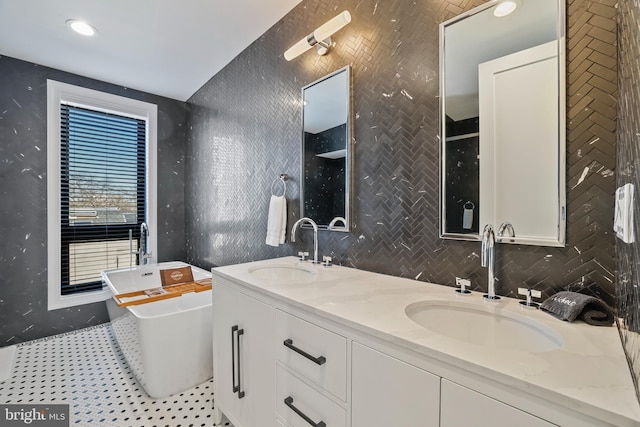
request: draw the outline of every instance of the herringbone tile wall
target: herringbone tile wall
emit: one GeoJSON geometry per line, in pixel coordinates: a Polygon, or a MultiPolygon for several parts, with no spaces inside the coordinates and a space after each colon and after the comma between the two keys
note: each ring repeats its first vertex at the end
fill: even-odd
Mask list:
{"type": "MultiPolygon", "coordinates": [[[[280,173],[288,173],[288,229],[298,217],[301,131],[300,90],[305,84],[348,64],[352,65],[355,125],[352,233],[320,232],[320,253],[332,255],[337,262],[367,270],[450,285],[456,276],[469,277],[477,290],[486,289],[486,270],[480,267],[478,243],[441,240],[438,236],[439,149],[438,144],[438,24],[484,2],[480,0],[305,0],[193,95],[187,151],[186,212],[188,260],[206,267],[290,255],[312,244],[308,230],[299,243],[274,248],[264,245],[270,185],[280,173]],[[328,56],[321,57],[309,52],[288,63],[282,53],[292,44],[344,9],[351,11],[353,22],[334,36],[337,45],[328,56]]],[[[561,289],[586,290],[614,304],[614,239],[612,235],[617,85],[615,0],[568,0],[568,92],[567,193],[568,205],[567,244],[565,248],[501,245],[497,246],[497,293],[512,296],[523,285],[542,290],[545,298],[561,289]]]]}
{"type": "Polygon", "coordinates": [[[627,244],[620,240],[616,239],[617,253],[617,293],[618,313],[624,320],[621,329],[624,347],[630,361],[635,380],[637,394],[640,380],[640,310],[639,274],[640,258],[638,232],[640,225],[640,213],[637,190],[640,186],[640,176],[637,171],[640,166],[640,146],[638,142],[640,134],[640,29],[637,24],[640,20],[640,6],[637,1],[622,0],[619,4],[620,41],[619,46],[619,78],[620,98],[618,135],[617,180],[619,186],[629,183],[634,184],[636,201],[633,206],[635,240],[634,244],[627,244]]]}

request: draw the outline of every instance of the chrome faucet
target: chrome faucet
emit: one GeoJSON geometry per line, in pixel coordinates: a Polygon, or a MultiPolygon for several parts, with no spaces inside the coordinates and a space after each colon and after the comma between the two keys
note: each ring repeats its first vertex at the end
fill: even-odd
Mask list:
{"type": "Polygon", "coordinates": [[[148,226],[146,222],[142,222],[140,228],[140,234],[139,257],[139,265],[144,265],[148,264],[151,258],[152,254],[148,250],[149,231],[148,226]]]}
{"type": "Polygon", "coordinates": [[[484,298],[495,302],[501,298],[495,294],[495,278],[494,274],[495,262],[495,237],[492,224],[487,224],[484,228],[481,249],[481,267],[488,267],[488,291],[487,295],[484,295],[484,298]]]}
{"type": "Polygon", "coordinates": [[[291,233],[291,241],[295,243],[295,237],[297,229],[299,225],[305,222],[309,223],[313,227],[314,233],[314,257],[313,264],[319,264],[318,257],[318,227],[316,223],[311,219],[307,217],[304,217],[300,219],[293,225],[291,233]]]}
{"type": "Polygon", "coordinates": [[[508,237],[513,238],[515,237],[515,232],[514,228],[511,223],[507,222],[503,222],[505,223],[502,223],[498,231],[497,236],[502,239],[506,230],[508,237]]]}
{"type": "Polygon", "coordinates": [[[337,227],[336,228],[336,223],[341,222],[344,224],[343,229],[346,229],[347,223],[345,218],[343,217],[334,217],[328,225],[327,230],[338,230],[341,228],[337,227]]]}

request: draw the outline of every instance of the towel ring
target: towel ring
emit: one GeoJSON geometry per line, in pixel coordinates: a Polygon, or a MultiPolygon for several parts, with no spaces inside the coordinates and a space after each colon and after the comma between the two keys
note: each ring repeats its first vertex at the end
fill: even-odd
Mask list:
{"type": "Polygon", "coordinates": [[[287,175],[283,174],[282,174],[272,183],[271,188],[271,194],[274,196],[283,197],[286,193],[286,183],[287,175]],[[283,187],[282,190],[282,194],[279,196],[276,194],[277,186],[278,182],[281,182],[283,187]]]}

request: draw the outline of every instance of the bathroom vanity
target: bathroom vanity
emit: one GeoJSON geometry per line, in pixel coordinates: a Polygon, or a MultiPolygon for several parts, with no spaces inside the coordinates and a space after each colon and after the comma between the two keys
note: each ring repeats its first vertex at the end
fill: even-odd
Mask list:
{"type": "Polygon", "coordinates": [[[237,427],[285,426],[352,427],[393,425],[400,426],[600,426],[640,426],[640,410],[616,327],[593,327],[580,322],[569,324],[540,311],[522,308],[515,299],[504,298],[498,302],[484,302],[481,294],[457,295],[453,288],[337,266],[323,267],[291,257],[213,268],[214,389],[217,423],[222,413],[237,427]]]}

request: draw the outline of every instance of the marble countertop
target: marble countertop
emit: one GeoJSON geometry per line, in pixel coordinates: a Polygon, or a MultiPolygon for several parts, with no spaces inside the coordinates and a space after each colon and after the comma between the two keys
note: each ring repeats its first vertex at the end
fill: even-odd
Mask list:
{"type": "Polygon", "coordinates": [[[296,257],[287,257],[214,268],[212,275],[221,277],[247,288],[386,341],[483,376],[616,425],[640,425],[640,409],[617,328],[591,326],[579,321],[571,323],[561,321],[539,310],[523,309],[515,298],[503,298],[498,302],[483,302],[482,294],[474,293],[469,296],[459,296],[450,287],[338,266],[324,267],[305,262],[301,264],[296,257]],[[484,310],[494,310],[498,313],[514,313],[545,325],[557,332],[562,337],[563,345],[558,349],[537,353],[502,348],[498,351],[440,335],[417,324],[406,315],[405,306],[418,301],[447,302],[454,301],[482,305],[484,310]],[[278,278],[256,274],[255,270],[267,266],[299,266],[311,272],[305,277],[278,278]]]}

